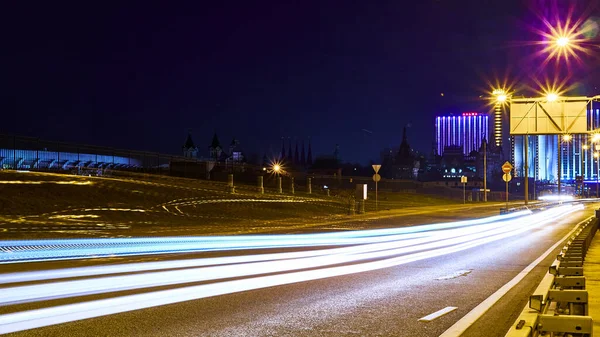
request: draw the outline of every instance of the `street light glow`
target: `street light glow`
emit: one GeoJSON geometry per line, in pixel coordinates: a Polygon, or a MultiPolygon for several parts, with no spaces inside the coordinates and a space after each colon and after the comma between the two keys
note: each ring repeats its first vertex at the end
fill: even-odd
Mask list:
{"type": "Polygon", "coordinates": [[[554,101],[558,100],[558,94],[551,92],[546,95],[546,98],[548,102],[556,102],[554,101]]]}
{"type": "Polygon", "coordinates": [[[497,102],[502,103],[506,102],[507,98],[508,97],[504,94],[501,94],[497,96],[497,102]]]}
{"type": "Polygon", "coordinates": [[[595,142],[596,142],[600,141],[600,133],[594,133],[592,137],[592,141],[595,142]]]}
{"type": "Polygon", "coordinates": [[[566,36],[561,36],[563,37],[559,37],[556,41],[557,46],[560,47],[566,47],[570,42],[570,38],[566,36]]]}
{"type": "Polygon", "coordinates": [[[588,150],[589,148],[589,146],[588,145],[584,145],[582,146],[583,150],[588,150]]]}
{"type": "Polygon", "coordinates": [[[273,171],[277,173],[279,173],[281,170],[281,166],[278,164],[274,164],[273,167],[273,171]]]}
{"type": "Polygon", "coordinates": [[[540,55],[546,55],[542,65],[545,65],[552,59],[556,60],[557,64],[563,59],[568,66],[571,60],[575,60],[580,64],[582,61],[581,54],[592,55],[590,35],[596,25],[586,24],[583,17],[577,18],[573,18],[573,12],[571,11],[561,19],[557,17],[557,21],[544,17],[540,16],[541,21],[545,27],[541,29],[533,27],[533,31],[540,36],[542,40],[533,42],[533,44],[538,44],[544,47],[535,54],[540,55]]]}
{"type": "Polygon", "coordinates": [[[563,141],[568,142],[572,139],[572,136],[569,134],[564,134],[562,137],[563,141]]]}

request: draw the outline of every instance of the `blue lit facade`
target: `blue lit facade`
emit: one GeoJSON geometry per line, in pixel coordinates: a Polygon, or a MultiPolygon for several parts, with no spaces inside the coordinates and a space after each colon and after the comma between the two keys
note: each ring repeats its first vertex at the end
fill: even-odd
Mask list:
{"type": "Polygon", "coordinates": [[[56,151],[33,150],[13,149],[4,149],[0,148],[0,169],[66,169],[71,167],[108,168],[127,167],[136,168],[143,167],[143,160],[129,157],[88,153],[80,153],[56,151]]]}
{"type": "Polygon", "coordinates": [[[443,155],[445,147],[458,146],[462,147],[464,156],[468,156],[473,151],[478,151],[482,143],[483,138],[489,139],[489,119],[487,114],[472,112],[467,112],[458,116],[452,115],[438,116],[435,123],[436,133],[436,148],[438,155],[443,155]]]}
{"type": "MultiPolygon", "coordinates": [[[[600,149],[593,144],[589,134],[573,134],[570,141],[561,141],[560,157],[561,163],[561,180],[567,182],[574,181],[576,176],[583,174],[585,181],[596,182],[599,168],[597,158],[594,158],[594,152],[600,149]],[[588,150],[583,149],[583,145],[588,145],[588,150]]],[[[529,169],[528,175],[537,180],[553,182],[557,181],[559,167],[558,163],[559,135],[529,135],[529,169]]],[[[524,176],[525,135],[513,136],[513,161],[515,168],[515,176],[520,177],[524,176]]],[[[588,110],[588,131],[600,129],[600,109],[588,110]]]]}

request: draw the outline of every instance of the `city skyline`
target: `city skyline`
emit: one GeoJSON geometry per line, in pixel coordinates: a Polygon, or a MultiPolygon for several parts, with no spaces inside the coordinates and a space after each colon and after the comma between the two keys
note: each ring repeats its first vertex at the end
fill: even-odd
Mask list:
{"type": "MultiPolygon", "coordinates": [[[[177,153],[187,129],[192,128],[197,137],[211,137],[214,130],[225,130],[243,141],[246,148],[258,154],[271,146],[275,149],[281,136],[312,135],[315,154],[328,154],[338,143],[344,160],[363,163],[377,159],[380,149],[400,145],[403,125],[412,124],[407,136],[413,148],[428,154],[436,132],[430,126],[438,113],[470,111],[491,112],[488,96],[495,87],[505,86],[518,95],[534,95],[548,79],[541,75],[544,69],[552,69],[573,95],[593,95],[600,86],[598,60],[581,52],[581,62],[571,61],[572,67],[555,70],[555,64],[538,55],[540,33],[545,27],[538,13],[547,14],[553,24],[554,12],[561,11],[556,1],[513,1],[485,4],[471,0],[459,7],[449,2],[427,1],[408,4],[387,0],[375,6],[367,3],[347,4],[341,9],[333,2],[274,3],[261,5],[239,4],[234,12],[228,4],[191,4],[175,8],[152,5],[144,6],[143,10],[132,4],[90,10],[86,4],[75,6],[46,5],[31,11],[25,4],[10,3],[12,15],[3,22],[12,33],[4,42],[5,49],[13,51],[2,56],[6,68],[2,109],[6,111],[0,132],[63,141],[168,153],[177,153]]],[[[587,18],[598,14],[597,4],[573,4],[573,13],[587,18]]]]}

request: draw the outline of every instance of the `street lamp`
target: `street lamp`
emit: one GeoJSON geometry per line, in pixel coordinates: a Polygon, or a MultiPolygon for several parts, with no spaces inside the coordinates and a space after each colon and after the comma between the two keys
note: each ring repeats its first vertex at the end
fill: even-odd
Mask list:
{"type": "Polygon", "coordinates": [[[549,102],[553,102],[557,101],[559,97],[557,93],[551,92],[546,95],[546,100],[549,102]]]}
{"type": "Polygon", "coordinates": [[[271,168],[271,172],[275,173],[276,177],[277,192],[282,194],[282,179],[280,175],[281,174],[282,174],[284,170],[281,164],[277,162],[273,162],[271,168]]]}
{"type": "Polygon", "coordinates": [[[594,158],[596,158],[597,166],[596,184],[596,197],[597,199],[599,195],[598,192],[598,187],[600,171],[600,163],[598,163],[598,159],[600,156],[600,154],[597,152],[594,153],[594,158]]]}
{"type": "Polygon", "coordinates": [[[563,134],[562,137],[559,137],[559,142],[558,163],[558,194],[560,198],[561,192],[561,188],[562,168],[562,150],[563,152],[562,143],[565,142],[570,142],[572,139],[572,135],[568,134],[563,134]]]}
{"type": "Polygon", "coordinates": [[[562,48],[563,48],[569,45],[570,41],[570,38],[566,36],[561,36],[560,38],[559,36],[557,40],[556,38],[556,43],[557,47],[562,48]]]}
{"type": "Polygon", "coordinates": [[[580,153],[580,175],[582,180],[581,189],[581,197],[584,197],[585,187],[585,181],[584,162],[585,155],[584,151],[588,151],[589,147],[586,143],[582,145],[582,150],[580,153]]]}

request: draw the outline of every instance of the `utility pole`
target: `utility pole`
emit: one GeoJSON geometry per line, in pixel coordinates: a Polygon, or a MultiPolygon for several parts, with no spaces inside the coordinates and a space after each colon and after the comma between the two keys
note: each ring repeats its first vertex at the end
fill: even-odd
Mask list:
{"type": "Polygon", "coordinates": [[[484,195],[484,202],[487,202],[487,141],[484,137],[483,148],[484,152],[483,165],[483,173],[484,177],[483,181],[484,195]]]}
{"type": "Polygon", "coordinates": [[[560,202],[561,196],[561,176],[562,166],[561,164],[562,158],[561,154],[562,150],[562,136],[558,134],[558,155],[557,153],[558,161],[558,175],[557,179],[558,187],[558,198],[560,202]]]}
{"type": "Polygon", "coordinates": [[[529,171],[528,162],[528,158],[529,160],[528,153],[528,146],[529,138],[527,133],[524,137],[525,142],[524,147],[525,152],[524,171],[525,169],[524,176],[524,197],[525,205],[528,205],[529,194],[528,187],[528,169],[529,171]]]}

